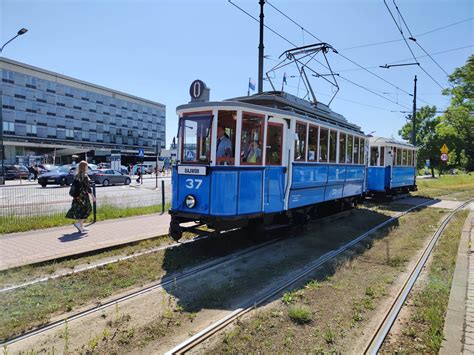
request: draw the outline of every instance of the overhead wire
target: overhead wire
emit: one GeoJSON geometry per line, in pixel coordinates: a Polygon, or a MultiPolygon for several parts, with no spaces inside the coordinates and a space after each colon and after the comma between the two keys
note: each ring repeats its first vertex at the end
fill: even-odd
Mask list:
{"type": "MultiPolygon", "coordinates": [[[[415,61],[420,69],[435,83],[443,90],[444,88],[436,79],[423,68],[419,62],[409,44],[406,39],[402,29],[397,22],[391,10],[386,1],[387,0],[383,0],[385,5],[391,16],[402,37],[412,56],[415,61]]],[[[407,29],[410,34],[411,38],[413,38],[411,32],[408,27],[407,29]]],[[[393,4],[394,3],[396,8],[398,9],[398,7],[395,2],[394,0],[393,0],[393,4]]],[[[406,27],[406,24],[402,16],[402,19],[406,27]]]]}
{"type": "MultiPolygon", "coordinates": [[[[380,94],[379,94],[363,85],[355,83],[355,82],[340,75],[338,77],[358,87],[371,93],[384,99],[385,100],[393,103],[404,108],[408,109],[410,108],[399,103],[380,94]]],[[[292,42],[279,33],[268,26],[264,25],[265,29],[266,28],[288,43],[297,48],[297,45],[292,42]]],[[[260,20],[258,19],[239,6],[232,2],[232,0],[228,0],[229,3],[253,19],[257,22],[260,20]]],[[[319,64],[328,69],[321,61],[316,60],[319,64]]],[[[305,29],[306,32],[317,39],[315,36],[305,29]]],[[[395,84],[394,86],[398,88],[395,84]]],[[[403,91],[400,87],[399,89],[403,91]]]]}
{"type": "MultiPolygon", "coordinates": [[[[379,45],[403,41],[403,39],[392,39],[394,40],[389,40],[383,41],[364,44],[350,47],[342,48],[342,50],[349,50],[379,45]]],[[[463,23],[474,20],[472,17],[456,22],[431,30],[416,35],[415,37],[420,37],[443,29],[463,23]]]]}

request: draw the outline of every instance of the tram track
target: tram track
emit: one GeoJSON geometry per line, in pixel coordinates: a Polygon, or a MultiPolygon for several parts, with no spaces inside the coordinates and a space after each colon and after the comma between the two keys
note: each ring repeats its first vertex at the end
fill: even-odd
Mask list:
{"type": "Polygon", "coordinates": [[[418,259],[396,296],[391,303],[375,331],[371,336],[364,350],[364,354],[368,354],[373,355],[378,353],[397,318],[407,298],[414,286],[433,250],[444,231],[454,216],[458,212],[470,204],[474,199],[470,199],[459,206],[447,215],[433,234],[429,242],[418,259]]]}
{"type": "Polygon", "coordinates": [[[368,237],[368,236],[390,224],[414,210],[424,207],[430,203],[430,201],[426,201],[397,214],[360,235],[354,239],[338,248],[328,252],[319,257],[275,286],[264,294],[255,299],[250,300],[235,310],[224,317],[216,321],[206,328],[197,333],[168,351],[166,355],[186,353],[201,344],[212,336],[225,328],[239,318],[250,312],[257,307],[263,304],[294,284],[306,277],[317,269],[328,263],[360,242],[368,237]]]}
{"type": "Polygon", "coordinates": [[[269,241],[250,247],[238,252],[231,254],[192,268],[188,270],[171,275],[160,281],[118,297],[116,297],[108,301],[90,307],[82,311],[67,316],[63,316],[59,319],[17,336],[1,341],[0,346],[8,346],[18,342],[41,334],[47,331],[58,327],[70,322],[105,309],[155,290],[177,282],[205,271],[220,267],[236,259],[249,256],[263,248],[267,247],[280,241],[283,237],[279,237],[269,241]]]}

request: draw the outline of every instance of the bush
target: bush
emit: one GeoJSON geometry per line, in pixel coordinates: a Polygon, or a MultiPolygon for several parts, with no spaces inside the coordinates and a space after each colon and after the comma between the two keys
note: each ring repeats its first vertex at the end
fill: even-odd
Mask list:
{"type": "Polygon", "coordinates": [[[288,310],[288,314],[291,320],[298,324],[303,324],[310,323],[312,320],[313,316],[312,312],[308,309],[304,307],[300,306],[290,306],[288,310]]]}

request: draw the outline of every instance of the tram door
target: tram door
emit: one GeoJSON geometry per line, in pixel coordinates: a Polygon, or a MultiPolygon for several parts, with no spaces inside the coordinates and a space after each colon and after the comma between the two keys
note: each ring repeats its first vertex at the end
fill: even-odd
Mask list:
{"type": "Polygon", "coordinates": [[[264,191],[264,211],[267,213],[282,211],[284,208],[284,200],[286,176],[286,170],[283,166],[284,158],[283,156],[284,152],[283,148],[286,135],[286,125],[284,120],[272,118],[267,124],[266,151],[264,191]]]}

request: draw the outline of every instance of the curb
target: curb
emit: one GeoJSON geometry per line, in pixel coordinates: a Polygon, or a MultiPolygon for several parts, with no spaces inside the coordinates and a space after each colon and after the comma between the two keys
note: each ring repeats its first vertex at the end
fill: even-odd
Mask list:
{"type": "Polygon", "coordinates": [[[458,249],[458,254],[452,282],[449,300],[444,326],[444,339],[439,354],[443,355],[454,354],[461,354],[463,349],[464,327],[465,320],[469,269],[469,262],[471,250],[470,245],[471,224],[474,223],[474,212],[470,212],[463,226],[461,237],[458,249]]]}

